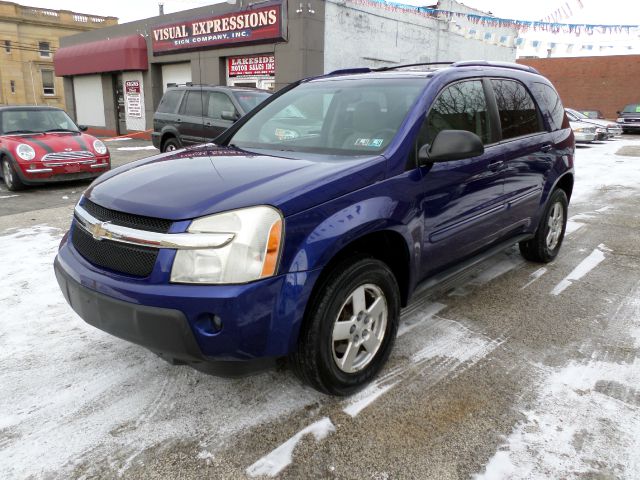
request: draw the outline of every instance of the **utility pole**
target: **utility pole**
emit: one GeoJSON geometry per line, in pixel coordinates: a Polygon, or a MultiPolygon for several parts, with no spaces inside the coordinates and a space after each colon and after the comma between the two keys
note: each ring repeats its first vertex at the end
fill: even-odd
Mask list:
{"type": "Polygon", "coordinates": [[[158,4],[159,10],[159,14],[160,16],[164,15],[164,4],[163,2],[159,2],[158,4]]]}

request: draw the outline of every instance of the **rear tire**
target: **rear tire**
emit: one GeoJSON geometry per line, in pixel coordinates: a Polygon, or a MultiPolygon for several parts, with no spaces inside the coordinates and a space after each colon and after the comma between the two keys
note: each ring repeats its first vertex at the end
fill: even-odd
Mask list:
{"type": "Polygon", "coordinates": [[[11,162],[9,158],[5,157],[0,160],[0,168],[2,168],[2,175],[5,185],[9,191],[17,191],[21,190],[25,188],[25,186],[20,179],[11,162]]]}
{"type": "Polygon", "coordinates": [[[164,141],[164,142],[162,146],[162,152],[169,152],[174,151],[181,148],[179,141],[174,137],[171,137],[164,141]]]}
{"type": "Polygon", "coordinates": [[[290,358],[294,372],[306,383],[324,393],[342,396],[351,394],[368,384],[385,363],[390,353],[397,331],[400,308],[400,292],[394,275],[386,264],[376,259],[359,257],[336,265],[323,282],[308,304],[305,320],[301,330],[297,348],[290,358]]]}
{"type": "Polygon", "coordinates": [[[541,263],[548,263],[555,259],[561,247],[566,229],[568,206],[568,202],[566,194],[563,189],[556,189],[552,193],[548,201],[543,215],[533,238],[519,243],[520,252],[525,259],[531,261],[541,263]]]}

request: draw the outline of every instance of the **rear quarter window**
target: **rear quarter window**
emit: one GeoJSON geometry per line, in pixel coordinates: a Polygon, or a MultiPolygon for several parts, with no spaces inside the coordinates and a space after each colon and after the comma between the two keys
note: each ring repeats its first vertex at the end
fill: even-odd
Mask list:
{"type": "Polygon", "coordinates": [[[162,113],[174,113],[177,111],[183,92],[179,90],[169,90],[164,94],[158,107],[157,112],[162,113]]]}
{"type": "Polygon", "coordinates": [[[563,128],[564,116],[565,111],[563,105],[559,96],[554,89],[547,85],[539,82],[533,82],[532,89],[534,94],[538,100],[541,106],[547,115],[550,123],[553,130],[557,130],[563,128]]]}

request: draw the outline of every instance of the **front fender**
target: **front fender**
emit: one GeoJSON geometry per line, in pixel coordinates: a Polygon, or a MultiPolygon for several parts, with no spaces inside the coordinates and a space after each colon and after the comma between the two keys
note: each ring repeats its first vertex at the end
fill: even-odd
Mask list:
{"type": "Polygon", "coordinates": [[[322,268],[343,249],[356,240],[370,233],[390,230],[400,234],[405,241],[410,252],[412,243],[405,227],[397,216],[399,202],[389,196],[378,196],[363,199],[347,204],[343,202],[333,207],[326,205],[293,216],[287,220],[286,232],[288,247],[283,255],[282,272],[300,272],[322,268]]]}

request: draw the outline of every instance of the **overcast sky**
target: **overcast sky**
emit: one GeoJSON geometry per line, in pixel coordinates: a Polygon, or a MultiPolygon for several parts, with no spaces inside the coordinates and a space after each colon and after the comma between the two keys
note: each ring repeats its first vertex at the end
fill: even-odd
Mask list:
{"type": "MultiPolygon", "coordinates": [[[[495,16],[528,20],[538,20],[548,15],[567,1],[573,6],[574,17],[565,21],[574,23],[640,24],[640,0],[581,0],[584,9],[575,8],[579,0],[536,0],[532,1],[510,0],[467,0],[463,3],[469,6],[492,12],[495,16]]],[[[159,0],[111,0],[103,2],[88,2],[84,0],[16,0],[21,4],[40,7],[71,10],[79,12],[118,17],[122,23],[157,15],[159,0]]],[[[208,0],[164,0],[165,12],[168,13],[220,2],[208,0]]],[[[401,3],[420,5],[436,4],[436,0],[405,0],[401,3]]]]}

